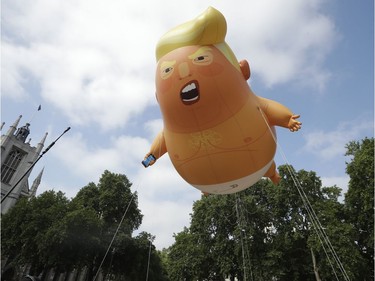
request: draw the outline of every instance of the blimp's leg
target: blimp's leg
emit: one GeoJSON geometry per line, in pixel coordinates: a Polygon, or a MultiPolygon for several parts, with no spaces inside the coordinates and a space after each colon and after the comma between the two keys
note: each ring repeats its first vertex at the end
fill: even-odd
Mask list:
{"type": "Polygon", "coordinates": [[[279,173],[277,171],[275,162],[273,162],[269,169],[266,173],[265,176],[269,178],[274,183],[272,184],[278,185],[278,182],[279,184],[281,178],[280,177],[279,173]]]}

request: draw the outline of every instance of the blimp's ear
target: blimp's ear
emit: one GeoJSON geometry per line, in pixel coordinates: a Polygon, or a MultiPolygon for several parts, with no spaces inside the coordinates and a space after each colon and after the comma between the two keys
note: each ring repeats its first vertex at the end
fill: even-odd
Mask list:
{"type": "Polygon", "coordinates": [[[246,60],[241,60],[239,63],[241,71],[245,79],[248,80],[250,78],[251,74],[251,73],[248,61],[246,60]]]}

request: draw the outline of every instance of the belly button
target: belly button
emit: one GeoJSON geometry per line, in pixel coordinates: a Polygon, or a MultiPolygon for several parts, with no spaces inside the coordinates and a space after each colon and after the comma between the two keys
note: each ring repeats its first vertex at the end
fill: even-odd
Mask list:
{"type": "Polygon", "coordinates": [[[246,137],[245,139],[244,137],[244,142],[247,143],[251,142],[252,140],[252,138],[250,137],[246,137]]]}

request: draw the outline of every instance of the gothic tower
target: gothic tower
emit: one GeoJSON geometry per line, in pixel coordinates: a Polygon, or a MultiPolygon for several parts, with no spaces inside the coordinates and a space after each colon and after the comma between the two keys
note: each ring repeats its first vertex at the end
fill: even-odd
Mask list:
{"type": "Polygon", "coordinates": [[[8,195],[1,205],[1,213],[3,214],[7,212],[11,207],[15,205],[19,198],[35,196],[36,190],[41,180],[43,169],[40,173],[36,179],[35,179],[31,188],[29,188],[29,177],[32,170],[28,171],[28,170],[38,158],[43,148],[47,133],[37,145],[36,147],[31,146],[30,139],[26,142],[27,137],[30,134],[29,123],[27,123],[21,127],[17,127],[22,117],[22,114],[8,130],[6,134],[1,136],[1,199],[14,187],[13,191],[8,195]],[[23,178],[17,185],[17,183],[23,176],[23,178]]]}

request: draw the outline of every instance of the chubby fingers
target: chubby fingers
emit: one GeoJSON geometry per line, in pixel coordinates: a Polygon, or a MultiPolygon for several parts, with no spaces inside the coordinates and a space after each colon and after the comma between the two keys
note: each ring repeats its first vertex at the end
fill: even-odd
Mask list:
{"type": "Polygon", "coordinates": [[[292,119],[296,119],[300,118],[300,115],[292,115],[291,119],[292,117],[292,119]]]}
{"type": "Polygon", "coordinates": [[[290,122],[290,124],[289,128],[291,132],[298,131],[298,130],[302,128],[301,127],[302,123],[297,120],[300,116],[301,115],[292,115],[290,122]]]}

